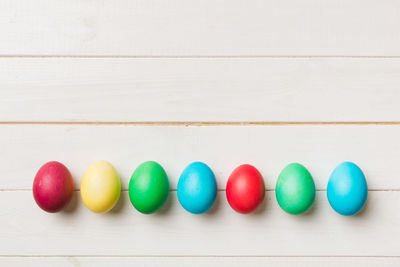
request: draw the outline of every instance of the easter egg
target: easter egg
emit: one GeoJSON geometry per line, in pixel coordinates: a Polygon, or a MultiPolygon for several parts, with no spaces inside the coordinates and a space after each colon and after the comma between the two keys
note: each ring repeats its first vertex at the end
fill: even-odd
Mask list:
{"type": "Polygon", "coordinates": [[[82,200],[86,207],[90,210],[96,213],[102,213],[106,212],[110,210],[115,206],[118,201],[120,196],[121,186],[120,180],[118,175],[115,169],[109,162],[105,161],[97,161],[90,165],[84,174],[81,183],[81,194],[82,200]]]}
{"type": "Polygon", "coordinates": [[[311,175],[307,169],[303,165],[296,163],[292,163],[285,167],[280,174],[277,181],[276,186],[276,198],[281,208],[286,212],[292,214],[300,214],[306,212],[312,205],[315,199],[315,184],[313,179],[311,175]]]}
{"type": "Polygon", "coordinates": [[[256,210],[260,205],[264,199],[265,193],[265,189],[264,182],[262,176],[256,168],[251,165],[245,164],[241,165],[234,170],[230,176],[227,182],[226,189],[226,194],[228,202],[233,209],[238,212],[243,214],[250,213],[256,210]]]}
{"type": "Polygon", "coordinates": [[[57,212],[64,208],[68,204],[72,197],[73,193],[73,180],[71,175],[68,169],[64,165],[60,163],[55,161],[51,161],[43,165],[38,171],[34,179],[32,191],[33,191],[33,195],[36,202],[39,207],[44,210],[51,213],[57,212]]]}
{"type": "Polygon", "coordinates": [[[147,214],[153,213],[163,206],[168,197],[169,191],[169,183],[167,175],[164,169],[157,162],[151,161],[147,161],[138,166],[135,170],[131,177],[129,185],[129,194],[130,200],[132,204],[138,211],[142,213],[147,214]]]}
{"type": "Polygon", "coordinates": [[[183,208],[190,212],[194,214],[201,214],[207,212],[212,206],[216,199],[217,187],[215,178],[214,174],[210,168],[205,164],[201,162],[193,162],[185,168],[180,177],[178,184],[177,191],[178,199],[183,208]]]}
{"type": "Polygon", "coordinates": [[[330,176],[327,188],[327,194],[328,200],[332,208],[341,215],[349,216],[358,213],[363,207],[367,199],[368,191],[367,183],[364,175],[361,169],[355,164],[351,162],[343,162],[334,169],[330,176]]]}

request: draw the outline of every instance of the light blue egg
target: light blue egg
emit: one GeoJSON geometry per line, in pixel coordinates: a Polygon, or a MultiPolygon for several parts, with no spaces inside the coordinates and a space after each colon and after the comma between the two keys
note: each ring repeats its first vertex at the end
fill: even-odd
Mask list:
{"type": "Polygon", "coordinates": [[[217,188],[215,176],[211,169],[205,164],[201,162],[193,162],[185,168],[181,175],[178,183],[177,190],[178,199],[183,208],[188,211],[194,214],[201,214],[207,212],[211,208],[214,203],[216,198],[217,188]]]}
{"type": "Polygon", "coordinates": [[[332,208],[341,215],[350,216],[359,212],[363,207],[367,199],[368,191],[367,183],[364,175],[361,169],[355,164],[351,162],[343,162],[334,169],[330,176],[327,188],[327,194],[328,200],[332,208]]]}

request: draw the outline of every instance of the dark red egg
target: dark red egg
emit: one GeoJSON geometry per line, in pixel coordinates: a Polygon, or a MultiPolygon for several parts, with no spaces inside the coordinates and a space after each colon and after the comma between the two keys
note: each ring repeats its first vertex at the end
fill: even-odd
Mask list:
{"type": "Polygon", "coordinates": [[[264,199],[265,195],[265,187],[262,175],[260,173],[256,168],[249,164],[245,164],[239,166],[233,171],[228,180],[226,187],[226,193],[228,202],[233,209],[238,212],[243,214],[250,213],[256,210],[261,204],[264,199]]]}
{"type": "Polygon", "coordinates": [[[67,205],[71,199],[73,194],[73,180],[71,175],[68,169],[64,165],[56,161],[52,161],[45,164],[40,168],[35,177],[33,184],[33,195],[35,200],[39,207],[48,212],[54,213],[59,211],[67,205]]]}

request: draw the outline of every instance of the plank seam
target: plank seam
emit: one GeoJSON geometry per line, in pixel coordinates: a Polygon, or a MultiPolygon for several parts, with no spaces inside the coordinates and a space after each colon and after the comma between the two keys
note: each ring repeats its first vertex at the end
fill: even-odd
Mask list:
{"type": "Polygon", "coordinates": [[[83,58],[81,59],[90,58],[97,58],[101,59],[114,58],[133,58],[142,59],[140,58],[149,59],[153,58],[155,59],[159,58],[166,59],[177,59],[182,58],[195,59],[199,58],[200,59],[205,58],[214,59],[228,59],[230,58],[235,59],[258,58],[278,58],[286,59],[297,58],[301,59],[314,58],[340,58],[347,59],[345,58],[376,59],[399,59],[400,55],[385,56],[379,55],[297,55],[299,56],[293,55],[62,55],[64,54],[56,55],[33,55],[25,54],[27,55],[11,54],[10,55],[4,54],[0,54],[0,58],[83,58]]]}
{"type": "Polygon", "coordinates": [[[287,122],[283,121],[271,122],[246,121],[228,122],[218,121],[214,122],[208,121],[201,122],[189,121],[182,122],[174,121],[165,122],[161,121],[140,121],[136,122],[108,121],[0,121],[0,125],[92,125],[96,126],[109,125],[118,125],[141,126],[296,126],[319,125],[367,125],[400,125],[400,121],[369,121],[371,122],[363,121],[348,121],[350,122],[343,121],[321,122],[317,121],[303,122],[287,122]]]}
{"type": "Polygon", "coordinates": [[[262,255],[234,255],[230,256],[226,255],[0,255],[0,258],[11,258],[22,257],[41,258],[76,257],[87,258],[91,257],[98,258],[107,258],[105,257],[116,258],[120,257],[122,258],[126,257],[139,258],[400,258],[400,255],[349,255],[300,255],[302,256],[294,255],[288,255],[284,256],[280,255],[272,255],[268,256],[262,255]]]}

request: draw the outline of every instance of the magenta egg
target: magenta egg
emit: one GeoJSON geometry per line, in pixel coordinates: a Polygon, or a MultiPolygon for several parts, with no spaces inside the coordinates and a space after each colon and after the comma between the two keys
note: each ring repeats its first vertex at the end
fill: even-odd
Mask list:
{"type": "Polygon", "coordinates": [[[64,165],[60,163],[55,161],[51,161],[43,165],[39,170],[36,175],[34,179],[33,186],[33,195],[35,200],[39,207],[47,212],[53,213],[61,210],[68,204],[72,197],[73,193],[73,180],[71,175],[68,169],[64,165]]]}

